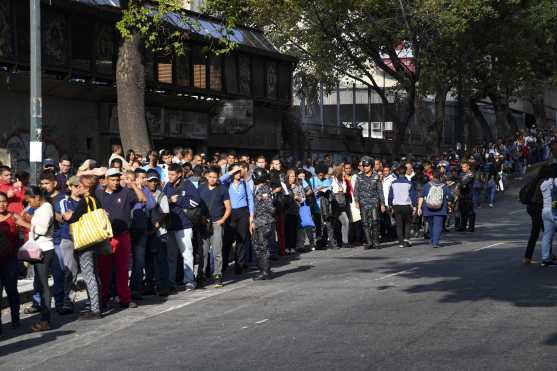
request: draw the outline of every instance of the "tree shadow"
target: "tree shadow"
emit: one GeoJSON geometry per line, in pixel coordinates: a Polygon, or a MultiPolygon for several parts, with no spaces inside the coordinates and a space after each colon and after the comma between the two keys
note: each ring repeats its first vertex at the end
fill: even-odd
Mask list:
{"type": "MultiPolygon", "coordinates": [[[[61,337],[75,333],[76,332],[72,330],[58,331],[51,330],[46,332],[41,333],[40,336],[26,339],[12,343],[4,345],[0,345],[0,357],[8,355],[12,353],[19,352],[54,341],[61,337]]],[[[23,356],[22,360],[25,358],[23,356]]]]}

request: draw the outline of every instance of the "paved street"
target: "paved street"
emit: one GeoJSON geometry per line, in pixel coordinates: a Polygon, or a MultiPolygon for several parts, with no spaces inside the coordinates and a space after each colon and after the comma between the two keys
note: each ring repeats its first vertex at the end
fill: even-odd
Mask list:
{"type": "Polygon", "coordinates": [[[269,282],[254,282],[249,279],[229,283],[223,290],[207,289],[171,297],[164,303],[147,302],[138,309],[115,313],[100,321],[87,322],[70,320],[47,333],[35,335],[27,332],[34,319],[25,319],[22,331],[15,333],[8,327],[0,343],[0,370],[375,370],[433,370],[556,369],[554,353],[557,342],[555,269],[521,265],[521,259],[529,228],[529,218],[515,199],[509,197],[492,209],[479,209],[477,234],[447,234],[442,250],[434,250],[419,240],[413,248],[402,249],[392,247],[378,251],[365,251],[361,248],[307,253],[275,269],[275,279],[269,282]]]}

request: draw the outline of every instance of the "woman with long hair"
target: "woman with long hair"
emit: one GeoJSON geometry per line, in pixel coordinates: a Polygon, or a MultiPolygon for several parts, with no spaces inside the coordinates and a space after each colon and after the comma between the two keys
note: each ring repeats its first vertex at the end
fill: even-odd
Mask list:
{"type": "MultiPolygon", "coordinates": [[[[0,235],[2,236],[0,250],[0,302],[1,302],[3,288],[6,290],[8,301],[10,306],[12,327],[17,328],[20,324],[19,309],[20,311],[20,299],[17,287],[18,273],[18,268],[17,251],[20,244],[17,227],[14,219],[12,215],[8,210],[8,196],[4,193],[0,191],[0,235]]],[[[0,334],[2,333],[1,316],[0,317],[0,334]]]]}
{"type": "Polygon", "coordinates": [[[35,276],[39,280],[41,291],[41,320],[31,328],[33,332],[46,331],[50,329],[51,313],[51,296],[48,279],[52,264],[56,258],[54,250],[53,236],[54,228],[54,211],[52,205],[48,202],[46,193],[37,186],[29,186],[25,194],[25,199],[29,206],[34,209],[33,216],[30,223],[21,216],[14,214],[16,224],[29,230],[29,240],[34,240],[43,253],[43,261],[34,264],[35,276]]]}
{"type": "Polygon", "coordinates": [[[349,242],[349,229],[350,221],[348,217],[348,189],[345,180],[344,166],[342,164],[334,167],[332,179],[332,191],[334,200],[333,203],[334,206],[333,211],[335,218],[337,218],[341,224],[341,229],[342,247],[350,247],[349,242]]]}
{"type": "Polygon", "coordinates": [[[286,174],[286,184],[283,183],[283,190],[287,199],[285,211],[285,225],[284,223],[286,249],[288,250],[287,254],[290,255],[296,251],[297,240],[297,236],[299,225],[299,206],[304,202],[305,198],[303,187],[299,183],[295,170],[288,170],[286,174]]]}

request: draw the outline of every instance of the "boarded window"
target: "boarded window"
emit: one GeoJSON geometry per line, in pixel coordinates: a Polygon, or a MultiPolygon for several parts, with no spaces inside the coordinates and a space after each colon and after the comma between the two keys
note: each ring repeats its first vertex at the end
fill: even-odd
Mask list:
{"type": "Polygon", "coordinates": [[[83,71],[89,71],[91,67],[92,53],[92,44],[91,42],[94,38],[94,25],[88,20],[75,17],[70,17],[71,37],[71,59],[70,63],[72,68],[83,71]]]}
{"type": "Polygon", "coordinates": [[[224,73],[226,84],[226,90],[231,93],[238,94],[238,85],[236,57],[235,55],[225,55],[225,68],[224,73]]]}
{"type": "Polygon", "coordinates": [[[251,95],[251,73],[250,60],[249,56],[245,55],[239,55],[239,80],[240,94],[247,95],[251,95]]]}
{"type": "Polygon", "coordinates": [[[216,91],[222,91],[222,57],[218,56],[212,56],[210,59],[210,89],[216,91]]]}
{"type": "Polygon", "coordinates": [[[277,63],[273,62],[267,62],[266,67],[267,67],[266,76],[266,95],[268,98],[275,99],[277,98],[278,87],[277,86],[277,63]]]}
{"type": "Polygon", "coordinates": [[[157,70],[158,82],[162,83],[171,84],[173,83],[173,77],[172,62],[171,57],[158,57],[157,64],[157,70]]]}
{"type": "Polygon", "coordinates": [[[252,60],[253,79],[254,97],[265,97],[266,89],[265,78],[266,80],[265,71],[265,67],[264,63],[265,63],[264,59],[257,57],[253,57],[252,60]]]}
{"type": "Polygon", "coordinates": [[[3,57],[5,58],[14,56],[13,33],[13,23],[11,1],[0,1],[0,58],[3,57]]]}
{"type": "Polygon", "coordinates": [[[205,55],[204,55],[199,47],[194,47],[192,50],[193,79],[195,89],[196,88],[203,89],[207,89],[207,59],[205,55]]]}
{"type": "Polygon", "coordinates": [[[101,74],[108,75],[112,75],[114,71],[114,49],[115,45],[114,34],[114,26],[109,24],[101,23],[97,24],[96,43],[96,71],[101,74]]]}
{"type": "Polygon", "coordinates": [[[44,32],[42,39],[43,48],[46,59],[46,63],[49,65],[66,65],[67,45],[67,27],[65,15],[49,9],[46,13],[44,32]]]}
{"type": "Polygon", "coordinates": [[[176,63],[175,64],[175,83],[181,86],[188,87],[191,85],[190,76],[190,66],[189,55],[180,55],[175,58],[176,63]]]}

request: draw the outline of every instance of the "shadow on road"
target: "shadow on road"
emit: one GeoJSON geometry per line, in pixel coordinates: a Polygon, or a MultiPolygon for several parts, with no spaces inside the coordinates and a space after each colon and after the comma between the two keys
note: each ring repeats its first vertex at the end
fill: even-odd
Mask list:
{"type": "MultiPolygon", "coordinates": [[[[24,351],[28,349],[54,341],[61,337],[72,334],[76,331],[54,331],[50,330],[52,331],[45,332],[36,337],[19,341],[2,346],[0,346],[0,357],[5,356],[12,353],[24,351]]],[[[22,361],[23,363],[26,357],[22,356],[22,361]]]]}

